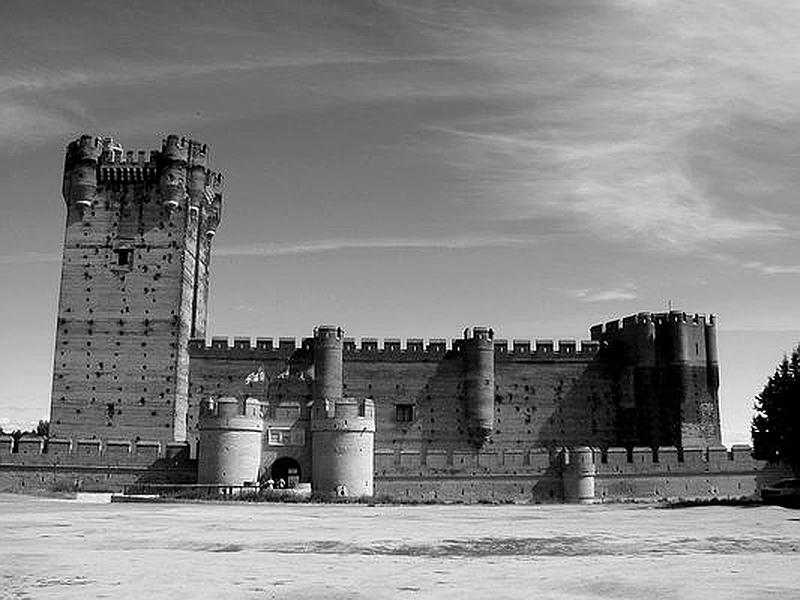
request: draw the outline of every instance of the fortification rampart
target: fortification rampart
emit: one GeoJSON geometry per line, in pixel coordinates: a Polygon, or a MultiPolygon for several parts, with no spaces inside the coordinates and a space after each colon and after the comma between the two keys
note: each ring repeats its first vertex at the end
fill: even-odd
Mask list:
{"type": "Polygon", "coordinates": [[[606,451],[586,448],[590,453],[587,463],[571,469],[569,455],[575,464],[580,450],[534,448],[502,451],[424,451],[397,449],[378,449],[375,454],[375,493],[418,501],[432,500],[474,502],[487,501],[558,502],[566,500],[605,502],[639,500],[689,499],[719,497],[747,497],[758,493],[759,488],[791,474],[787,469],[753,459],[749,446],[735,446],[730,449],[724,447],[688,448],[681,451],[673,447],[652,448],[610,448],[606,451]],[[593,490],[593,498],[585,497],[586,489],[593,490]]]}
{"type": "Polygon", "coordinates": [[[612,320],[605,323],[595,325],[590,328],[590,336],[592,340],[600,341],[604,335],[615,335],[623,333],[639,333],[641,326],[649,324],[660,325],[671,323],[697,327],[716,324],[716,315],[712,314],[707,315],[703,313],[689,313],[678,311],[672,311],[664,313],[658,313],[642,312],[619,319],[612,320]]]}
{"type": "MultiPolygon", "coordinates": [[[[562,502],[568,494],[571,483],[563,449],[527,448],[500,451],[484,450],[417,450],[384,448],[374,450],[374,493],[414,501],[431,500],[465,502],[498,501],[531,502],[562,502]]],[[[0,438],[0,491],[30,491],[67,485],[95,489],[119,490],[134,483],[195,483],[197,463],[188,460],[188,446],[183,443],[164,444],[154,441],[44,439],[25,436],[16,443],[7,435],[0,438]]],[[[760,488],[792,474],[788,469],[753,459],[750,446],[737,445],[730,448],[718,447],[677,449],[673,447],[592,449],[594,501],[600,502],[753,496],[760,488]]]]}
{"type": "MultiPolygon", "coordinates": [[[[354,338],[344,337],[343,342],[343,358],[347,361],[440,361],[449,352],[461,352],[465,340],[433,338],[426,340],[422,338],[409,338],[404,341],[396,338],[379,339],[367,337],[361,338],[358,343],[354,338]]],[[[238,359],[263,359],[288,358],[296,351],[307,347],[311,338],[280,337],[276,340],[269,337],[236,337],[232,339],[214,336],[209,342],[197,339],[188,341],[190,356],[201,358],[238,359]]],[[[600,343],[595,340],[584,340],[579,343],[572,339],[552,340],[494,339],[495,362],[529,361],[534,362],[594,360],[599,353],[600,343]]]]}
{"type": "Polygon", "coordinates": [[[96,489],[121,490],[124,486],[139,482],[156,483],[193,483],[196,479],[196,463],[189,459],[189,445],[184,442],[163,443],[159,441],[129,440],[67,439],[24,437],[15,440],[9,436],[0,436],[0,492],[21,491],[54,488],[63,489],[71,487],[96,489]]]}

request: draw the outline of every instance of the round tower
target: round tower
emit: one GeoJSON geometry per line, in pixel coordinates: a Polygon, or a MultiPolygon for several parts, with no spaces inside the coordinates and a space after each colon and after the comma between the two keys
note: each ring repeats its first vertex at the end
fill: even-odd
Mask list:
{"type": "Polygon", "coordinates": [[[159,162],[159,188],[164,206],[169,210],[173,210],[179,207],[187,195],[187,178],[188,144],[186,140],[175,135],[169,135],[163,142],[159,162]]]}
{"type": "Polygon", "coordinates": [[[263,424],[260,401],[249,397],[243,402],[231,397],[216,400],[208,399],[203,401],[200,406],[198,460],[198,483],[225,486],[241,486],[248,482],[258,482],[261,455],[263,424]]]}
{"type": "Polygon", "coordinates": [[[373,496],[375,414],[373,401],[369,399],[340,398],[335,400],[327,400],[327,410],[324,402],[314,404],[311,423],[312,439],[312,489],[315,493],[351,497],[373,496]]]}
{"type": "Polygon", "coordinates": [[[97,189],[97,172],[98,162],[103,151],[103,142],[100,138],[89,135],[84,135],[68,145],[65,161],[64,176],[62,191],[64,198],[68,205],[75,205],[82,209],[90,208],[96,195],[97,189]]]}
{"type": "Polygon", "coordinates": [[[563,465],[562,473],[564,490],[564,501],[570,503],[593,503],[595,499],[595,485],[596,469],[593,449],[587,446],[583,446],[570,449],[564,449],[562,453],[563,465]]]}
{"type": "Polygon", "coordinates": [[[330,401],[341,399],[343,394],[343,369],[342,362],[343,340],[343,332],[341,328],[328,325],[316,327],[314,334],[313,350],[314,370],[313,400],[315,406],[319,403],[325,404],[330,401]]]}
{"type": "Polygon", "coordinates": [[[485,327],[474,327],[469,338],[469,330],[463,345],[464,369],[464,382],[466,418],[467,431],[472,443],[478,446],[482,445],[492,432],[494,425],[494,407],[495,391],[493,330],[485,327]]]}
{"type": "Polygon", "coordinates": [[[338,327],[326,325],[315,328],[313,344],[314,370],[313,403],[311,419],[312,471],[312,488],[317,494],[355,497],[373,495],[374,447],[375,417],[373,401],[368,399],[343,398],[343,365],[342,361],[343,343],[343,330],[338,327]]]}

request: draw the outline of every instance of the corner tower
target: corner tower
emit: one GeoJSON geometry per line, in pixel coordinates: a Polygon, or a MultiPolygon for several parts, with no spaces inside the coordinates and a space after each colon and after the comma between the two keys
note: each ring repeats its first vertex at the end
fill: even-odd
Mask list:
{"type": "Polygon", "coordinates": [[[618,417],[618,443],[627,446],[677,446],[682,447],[717,446],[721,444],[719,405],[719,372],[716,337],[716,319],[715,315],[689,314],[678,311],[664,313],[642,313],[594,327],[590,330],[593,339],[603,343],[602,357],[616,388],[618,417]]]}
{"type": "Polygon", "coordinates": [[[51,430],[57,437],[174,440],[185,440],[188,384],[188,339],[205,336],[208,275],[212,241],[220,219],[222,177],[208,168],[208,147],[198,142],[170,135],[163,141],[161,149],[150,153],[127,151],[110,139],[86,135],[68,145],[64,170],[63,194],[67,210],[57,328],[51,407],[51,430]]]}

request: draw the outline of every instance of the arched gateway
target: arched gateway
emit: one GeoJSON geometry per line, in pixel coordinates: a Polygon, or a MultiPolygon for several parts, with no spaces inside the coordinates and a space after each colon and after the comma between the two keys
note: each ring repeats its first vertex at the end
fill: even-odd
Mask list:
{"type": "Polygon", "coordinates": [[[294,459],[290,457],[280,457],[274,461],[270,468],[270,477],[273,481],[276,488],[282,480],[286,488],[293,488],[297,487],[300,481],[301,471],[299,463],[294,459]]]}

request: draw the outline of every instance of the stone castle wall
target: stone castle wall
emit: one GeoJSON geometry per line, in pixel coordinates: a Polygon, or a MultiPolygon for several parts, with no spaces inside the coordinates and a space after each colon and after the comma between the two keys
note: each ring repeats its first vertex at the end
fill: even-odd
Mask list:
{"type": "MultiPolygon", "coordinates": [[[[562,449],[520,448],[501,452],[487,451],[376,449],[374,456],[374,494],[406,501],[551,503],[563,501],[569,472],[563,465],[562,449]]],[[[8,436],[0,437],[0,492],[29,492],[78,483],[85,489],[121,490],[136,483],[195,483],[197,475],[197,461],[188,460],[188,445],[179,443],[79,440],[21,438],[16,452],[12,452],[13,440],[8,436]]],[[[792,475],[788,469],[752,459],[748,446],[735,446],[730,449],[723,447],[677,449],[673,447],[593,450],[594,474],[594,500],[600,502],[710,498],[735,498],[752,496],[763,486],[792,475]]]]}
{"type": "MultiPolygon", "coordinates": [[[[564,468],[560,451],[533,448],[499,453],[491,452],[431,451],[424,453],[408,450],[378,450],[375,459],[375,493],[413,501],[512,502],[546,503],[563,501],[568,473],[564,468]]],[[[594,448],[594,500],[600,502],[650,500],[747,497],[756,494],[761,487],[791,475],[787,469],[752,459],[748,446],[734,446],[731,450],[721,447],[684,449],[681,453],[675,447],[625,449],[611,448],[604,452],[594,448]]]]}
{"type": "Polygon", "coordinates": [[[122,491],[126,486],[138,483],[194,483],[196,479],[196,462],[189,460],[188,444],[179,442],[141,441],[82,439],[45,439],[34,437],[22,437],[16,445],[10,436],[0,436],[0,492],[27,492],[57,488],[64,489],[79,486],[84,489],[95,489],[122,491]]]}
{"type": "MultiPolygon", "coordinates": [[[[487,443],[495,451],[515,450],[521,447],[588,444],[607,447],[617,443],[617,408],[614,388],[598,358],[598,345],[589,341],[579,345],[567,339],[556,345],[548,341],[530,342],[516,339],[510,346],[505,340],[494,340],[495,378],[494,428],[487,443]]],[[[343,353],[344,394],[374,399],[377,427],[375,449],[442,450],[470,450],[472,446],[467,430],[463,362],[459,347],[463,340],[432,340],[426,344],[421,340],[386,340],[379,346],[377,340],[365,339],[358,345],[346,338],[343,353]],[[410,411],[410,420],[398,421],[398,408],[410,411]]],[[[311,400],[310,358],[305,344],[286,339],[278,344],[264,337],[254,343],[242,337],[232,341],[216,337],[209,346],[197,341],[190,343],[191,367],[189,402],[189,440],[192,444],[197,437],[193,427],[202,397],[252,396],[266,403],[273,414],[300,407],[311,400]],[[263,381],[247,383],[248,375],[263,372],[263,381]]]]}

